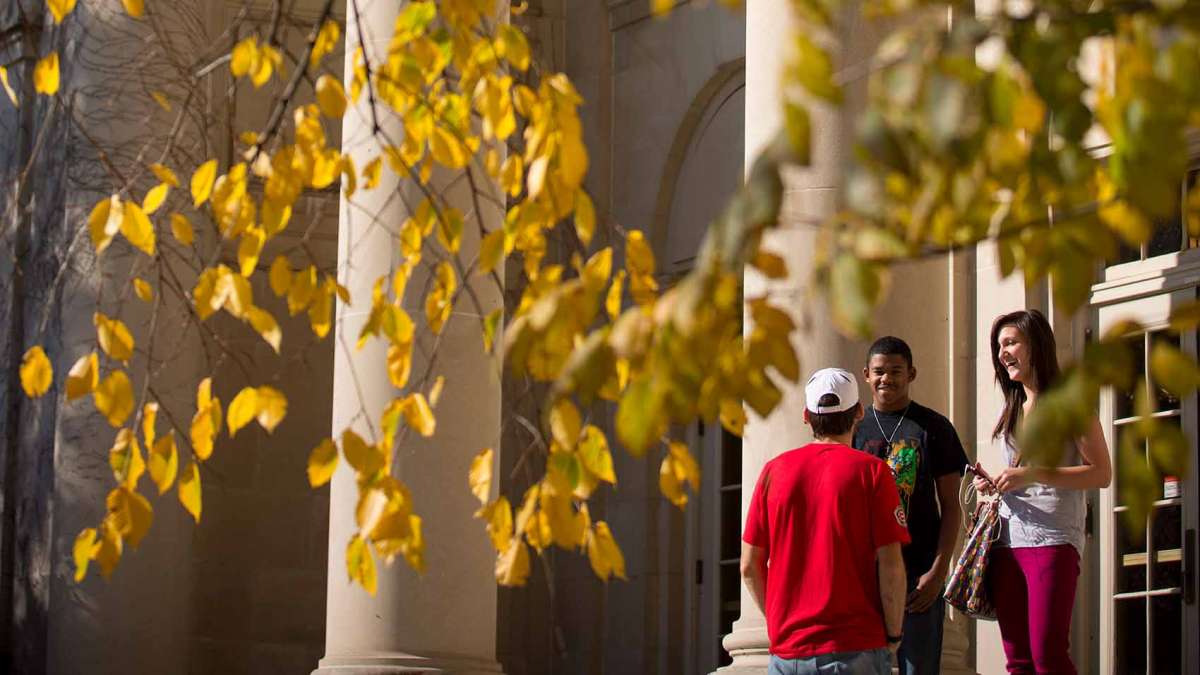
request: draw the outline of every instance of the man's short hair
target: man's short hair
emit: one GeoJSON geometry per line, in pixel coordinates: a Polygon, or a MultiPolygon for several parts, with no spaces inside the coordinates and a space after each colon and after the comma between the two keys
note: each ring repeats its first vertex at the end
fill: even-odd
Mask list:
{"type": "MultiPolygon", "coordinates": [[[[850,409],[839,412],[821,414],[808,411],[808,420],[816,438],[829,438],[842,435],[851,431],[855,422],[860,403],[856,403],[850,409]]],[[[822,406],[835,406],[839,404],[837,396],[833,394],[825,394],[817,403],[822,406]]]]}
{"type": "Polygon", "coordinates": [[[871,346],[866,357],[869,363],[871,357],[877,354],[886,356],[893,355],[898,355],[903,357],[911,369],[913,365],[913,359],[911,350],[908,344],[903,340],[894,336],[885,336],[876,340],[871,346]]]}

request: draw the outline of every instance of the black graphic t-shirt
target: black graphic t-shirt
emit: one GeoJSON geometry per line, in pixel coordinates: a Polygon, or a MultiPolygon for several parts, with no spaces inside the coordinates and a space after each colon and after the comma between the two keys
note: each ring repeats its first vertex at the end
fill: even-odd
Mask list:
{"type": "Polygon", "coordinates": [[[909,576],[917,577],[929,570],[936,556],[941,521],[935,479],[950,474],[961,475],[968,460],[956,431],[948,419],[936,412],[913,401],[907,411],[887,412],[869,409],[855,431],[853,442],[855,448],[868,452],[888,463],[896,479],[902,505],[906,511],[911,543],[902,549],[909,576]]]}

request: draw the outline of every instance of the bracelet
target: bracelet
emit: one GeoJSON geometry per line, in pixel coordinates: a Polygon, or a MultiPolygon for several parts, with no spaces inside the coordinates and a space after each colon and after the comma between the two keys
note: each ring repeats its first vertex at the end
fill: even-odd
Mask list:
{"type": "Polygon", "coordinates": [[[890,644],[893,643],[897,643],[901,642],[903,637],[903,632],[899,635],[894,636],[892,635],[886,635],[887,642],[890,644]]]}

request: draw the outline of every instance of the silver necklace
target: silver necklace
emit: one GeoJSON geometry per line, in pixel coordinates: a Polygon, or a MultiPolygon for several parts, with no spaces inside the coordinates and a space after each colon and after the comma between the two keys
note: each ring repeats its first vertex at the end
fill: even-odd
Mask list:
{"type": "Polygon", "coordinates": [[[892,440],[898,431],[904,420],[911,403],[905,406],[905,408],[891,435],[886,433],[879,419],[877,411],[873,405],[872,408],[872,412],[878,427],[882,435],[886,437],[887,443],[890,448],[892,440]]]}

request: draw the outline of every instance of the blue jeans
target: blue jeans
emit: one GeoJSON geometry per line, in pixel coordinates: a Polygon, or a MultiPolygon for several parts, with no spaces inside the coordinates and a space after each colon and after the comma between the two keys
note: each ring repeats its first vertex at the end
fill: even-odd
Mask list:
{"type": "MultiPolygon", "coordinates": [[[[906,612],[903,627],[903,640],[897,654],[898,667],[900,675],[939,675],[943,637],[943,627],[945,611],[945,602],[940,595],[926,612],[916,613],[906,612]]],[[[908,592],[915,589],[919,577],[913,577],[908,580],[908,592]]]]}
{"type": "Polygon", "coordinates": [[[890,654],[886,648],[872,650],[834,653],[804,658],[786,659],[771,655],[770,660],[769,675],[888,675],[890,671],[890,654]]]}

